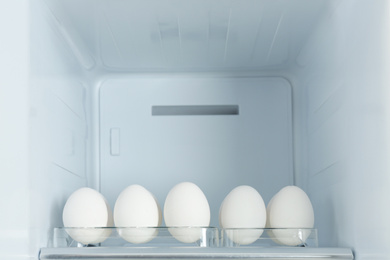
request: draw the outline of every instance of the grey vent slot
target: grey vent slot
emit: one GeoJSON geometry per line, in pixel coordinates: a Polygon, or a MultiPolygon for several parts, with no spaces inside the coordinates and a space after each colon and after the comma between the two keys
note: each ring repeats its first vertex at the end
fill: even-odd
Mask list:
{"type": "Polygon", "coordinates": [[[181,116],[202,115],[239,115],[239,105],[185,105],[183,106],[152,106],[152,116],[181,116]]]}

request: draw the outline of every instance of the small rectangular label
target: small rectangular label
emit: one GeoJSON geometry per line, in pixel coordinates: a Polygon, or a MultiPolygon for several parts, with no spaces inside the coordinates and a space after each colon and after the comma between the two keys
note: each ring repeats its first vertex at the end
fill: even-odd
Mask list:
{"type": "Polygon", "coordinates": [[[119,156],[120,154],[120,128],[111,128],[110,132],[110,136],[111,154],[113,156],[119,156]]]}
{"type": "Polygon", "coordinates": [[[185,116],[198,115],[202,116],[207,115],[239,115],[239,105],[181,105],[179,106],[152,106],[152,116],[185,116]]]}

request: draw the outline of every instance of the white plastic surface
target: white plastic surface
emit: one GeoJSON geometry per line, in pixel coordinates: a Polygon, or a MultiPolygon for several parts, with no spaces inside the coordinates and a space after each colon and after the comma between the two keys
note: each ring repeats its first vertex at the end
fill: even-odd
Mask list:
{"type": "Polygon", "coordinates": [[[237,1],[231,0],[221,1],[193,0],[184,2],[179,0],[161,1],[107,1],[102,1],[99,12],[100,30],[100,55],[105,67],[112,70],[121,70],[125,69],[138,70],[142,69],[153,70],[209,70],[259,68],[272,67],[284,67],[294,59],[300,50],[301,42],[305,40],[317,16],[325,1],[259,1],[253,0],[237,1]],[[136,30],[127,30],[134,27],[136,30]]]}
{"type": "Polygon", "coordinates": [[[389,164],[389,115],[390,9],[388,0],[245,0],[189,1],[167,0],[84,0],[56,0],[38,1],[5,0],[0,2],[0,133],[1,207],[7,214],[0,216],[0,256],[8,259],[36,257],[39,247],[47,246],[49,230],[61,223],[60,213],[67,196],[76,189],[87,184],[101,189],[112,203],[122,188],[136,181],[144,181],[147,188],[155,192],[160,203],[172,185],[184,179],[199,183],[210,200],[211,209],[217,208],[228,191],[240,184],[257,183],[266,203],[279,188],[294,182],[305,190],[312,199],[321,246],[342,246],[354,248],[357,259],[386,259],[390,255],[389,164]],[[159,123],[150,123],[150,107],[154,105],[193,105],[196,100],[202,100],[202,105],[239,105],[239,116],[225,116],[220,119],[180,118],[158,117],[159,123]],[[250,85],[241,84],[259,77],[286,77],[291,84],[250,85]],[[262,95],[265,90],[282,91],[271,100],[262,95]],[[267,160],[261,165],[258,159],[275,153],[279,159],[267,160]],[[199,138],[194,149],[180,149],[193,143],[185,140],[199,138]],[[168,137],[181,139],[171,147],[168,137]],[[147,104],[148,115],[142,113],[142,104],[147,104]],[[205,154],[200,147],[204,145],[210,145],[205,154]],[[243,117],[247,118],[238,124],[232,121],[243,117]],[[180,160],[165,150],[180,154],[180,160]],[[264,116],[266,124],[254,120],[264,116]],[[157,75],[143,73],[166,72],[157,75]],[[182,70],[188,74],[174,74],[182,70]]]}
{"type": "Polygon", "coordinates": [[[28,246],[30,225],[29,192],[29,127],[28,123],[29,109],[28,81],[29,69],[29,61],[28,57],[29,47],[29,23],[28,19],[29,5],[28,1],[0,1],[0,8],[0,93],[0,209],[0,259],[26,260],[30,252],[28,246]]]}
{"type": "Polygon", "coordinates": [[[270,1],[246,0],[242,1],[230,0],[217,1],[199,0],[182,1],[178,0],[137,0],[121,1],[101,0],[97,2],[92,0],[79,1],[70,0],[66,1],[45,1],[59,21],[60,32],[82,66],[87,69],[103,69],[107,71],[209,71],[240,70],[245,71],[249,69],[287,68],[296,57],[305,41],[316,24],[319,13],[323,10],[326,0],[313,1],[301,0],[290,1],[286,0],[270,1]]]}
{"type": "Polygon", "coordinates": [[[389,153],[389,104],[390,38],[388,32],[390,28],[390,10],[389,1],[376,1],[374,5],[369,1],[329,1],[328,11],[322,18],[317,29],[311,36],[297,60],[302,68],[295,70],[297,82],[293,82],[295,96],[294,109],[297,122],[295,129],[296,137],[296,182],[307,191],[312,201],[315,212],[320,244],[327,246],[345,246],[354,248],[356,259],[389,259],[390,229],[388,200],[390,196],[389,153]]]}
{"type": "Polygon", "coordinates": [[[0,43],[0,53],[2,58],[0,62],[1,75],[0,80],[0,144],[1,198],[0,235],[0,259],[29,259],[36,258],[40,247],[47,246],[50,236],[48,231],[62,224],[61,213],[67,197],[77,188],[86,185],[86,145],[85,86],[77,77],[79,67],[73,58],[72,53],[64,43],[51,22],[53,18],[45,5],[40,1],[27,2],[23,1],[2,1],[0,5],[0,17],[2,32],[0,43]]]}
{"type": "Polygon", "coordinates": [[[101,187],[103,195],[113,204],[118,193],[128,185],[139,183],[152,192],[160,203],[164,201],[167,194],[174,185],[182,181],[191,181],[201,187],[209,202],[211,210],[211,226],[218,226],[219,207],[225,196],[237,185],[251,185],[264,194],[264,200],[269,200],[271,196],[284,186],[291,184],[293,176],[292,167],[291,95],[289,83],[283,79],[275,78],[176,78],[145,77],[136,78],[109,79],[102,83],[100,94],[101,160],[101,187]],[[152,116],[153,105],[190,105],[218,105],[233,104],[239,106],[239,115],[152,116]],[[120,156],[112,156],[110,152],[110,131],[113,127],[121,129],[120,156]]]}

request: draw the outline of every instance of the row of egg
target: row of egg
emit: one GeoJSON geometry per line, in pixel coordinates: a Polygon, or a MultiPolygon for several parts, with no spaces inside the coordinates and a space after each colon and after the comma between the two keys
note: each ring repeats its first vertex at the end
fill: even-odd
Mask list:
{"type": "MultiPolygon", "coordinates": [[[[222,229],[238,229],[226,234],[236,243],[243,245],[251,244],[261,236],[264,228],[272,228],[276,230],[269,230],[269,236],[279,244],[290,245],[297,245],[307,238],[308,234],[299,239],[291,238],[294,234],[289,234],[282,230],[278,230],[274,228],[313,228],[314,222],[314,214],[310,200],[303,190],[295,186],[287,186],[282,189],[272,198],[267,207],[258,191],[250,186],[243,185],[235,188],[226,196],[221,205],[219,213],[219,224],[222,229]]],[[[63,210],[63,222],[65,227],[70,227],[67,231],[74,240],[84,244],[100,243],[110,236],[112,229],[79,229],[83,227],[141,227],[157,227],[161,225],[163,216],[159,204],[153,194],[140,185],[131,185],[122,191],[116,201],[113,212],[104,197],[98,192],[89,188],[82,188],[74,192],[68,199],[63,210]]],[[[210,209],[207,198],[199,187],[193,183],[185,182],[176,185],[169,191],[164,204],[164,219],[167,227],[207,227],[210,223],[210,209]]],[[[153,239],[157,234],[158,230],[153,228],[145,229],[119,229],[118,233],[125,240],[132,243],[144,243],[153,239]]],[[[169,228],[169,233],[178,240],[185,243],[192,243],[199,240],[199,233],[196,229],[186,228],[169,228]]]]}

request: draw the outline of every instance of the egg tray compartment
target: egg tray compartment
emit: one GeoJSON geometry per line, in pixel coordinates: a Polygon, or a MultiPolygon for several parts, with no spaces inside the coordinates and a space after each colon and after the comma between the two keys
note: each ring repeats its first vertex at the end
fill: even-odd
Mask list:
{"type": "Polygon", "coordinates": [[[253,228],[249,229],[243,228],[233,228],[229,229],[220,229],[220,246],[223,247],[290,247],[318,247],[318,238],[317,229],[303,228],[266,228],[262,229],[258,228],[253,228]]]}
{"type": "Polygon", "coordinates": [[[226,229],[219,229],[215,227],[139,227],[129,228],[113,227],[91,228],[67,228],[61,227],[54,229],[53,239],[50,247],[57,248],[80,247],[89,247],[93,248],[100,247],[149,248],[176,248],[180,247],[193,248],[208,248],[267,247],[318,247],[318,238],[316,229],[265,229],[256,228],[248,229],[244,228],[226,229]],[[93,243],[82,243],[78,241],[91,241],[90,236],[99,237],[101,242],[93,243]],[[77,241],[71,237],[69,234],[78,235],[77,241]],[[123,233],[127,240],[123,238],[123,233]],[[175,234],[174,237],[171,233],[175,234]]]}
{"type": "Polygon", "coordinates": [[[82,228],[55,228],[52,247],[130,247],[134,248],[141,247],[219,247],[219,229],[212,227],[138,227],[116,227],[82,228]],[[103,241],[96,243],[83,243],[79,241],[90,241],[96,239],[103,241]],[[176,237],[172,236],[170,232],[175,233],[176,237]],[[77,241],[73,238],[77,237],[77,241]]]}

